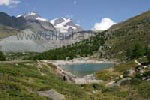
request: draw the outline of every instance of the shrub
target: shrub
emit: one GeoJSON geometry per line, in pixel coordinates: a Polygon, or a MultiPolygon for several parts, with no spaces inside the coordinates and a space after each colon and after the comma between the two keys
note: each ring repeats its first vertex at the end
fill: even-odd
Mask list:
{"type": "Polygon", "coordinates": [[[5,54],[4,56],[3,52],[0,51],[0,61],[5,61],[6,59],[5,54]]]}

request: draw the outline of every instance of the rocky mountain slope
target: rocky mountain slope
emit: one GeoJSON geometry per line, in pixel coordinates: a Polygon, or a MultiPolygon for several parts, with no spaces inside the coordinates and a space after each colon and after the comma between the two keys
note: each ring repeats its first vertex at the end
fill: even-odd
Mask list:
{"type": "Polygon", "coordinates": [[[15,35],[20,32],[18,29],[6,26],[1,24],[0,27],[0,39],[3,39],[8,37],[9,36],[15,35]]]}
{"type": "Polygon", "coordinates": [[[80,25],[76,24],[74,24],[71,18],[57,18],[55,19],[54,19],[50,21],[54,26],[56,29],[62,33],[69,33],[83,31],[83,30],[80,25]]]}
{"type": "Polygon", "coordinates": [[[6,26],[19,29],[23,29],[25,27],[26,23],[25,19],[22,17],[17,18],[14,16],[10,16],[7,14],[3,12],[0,12],[0,24],[6,26]]]}
{"type": "Polygon", "coordinates": [[[78,42],[86,38],[90,37],[89,33],[90,34],[94,32],[90,32],[90,33],[87,31],[77,32],[82,30],[81,29],[81,28],[73,23],[71,19],[65,19],[61,21],[64,21],[59,23],[57,19],[57,21],[52,24],[51,24],[51,22],[46,19],[41,17],[39,14],[32,12],[22,15],[18,15],[17,17],[12,17],[8,15],[5,13],[1,13],[0,15],[0,19],[4,19],[3,20],[0,20],[0,23],[3,28],[2,32],[5,34],[1,33],[1,37],[0,46],[2,51],[11,52],[41,52],[56,48],[59,48],[65,45],[69,45],[73,43],[78,42]],[[57,28],[56,29],[57,24],[59,26],[63,25],[62,27],[64,28],[66,32],[64,33],[59,32],[57,28]],[[77,38],[81,35],[82,35],[86,36],[82,39],[77,38]],[[71,31],[73,27],[74,28],[73,32],[70,33],[70,29],[71,31]],[[9,32],[10,29],[15,30],[10,33],[9,32]],[[5,20],[9,21],[8,22],[4,21],[6,22],[2,21],[5,20]],[[53,25],[54,23],[56,24],[54,25],[53,25]],[[9,28],[9,29],[7,28],[8,26],[9,28]]]}

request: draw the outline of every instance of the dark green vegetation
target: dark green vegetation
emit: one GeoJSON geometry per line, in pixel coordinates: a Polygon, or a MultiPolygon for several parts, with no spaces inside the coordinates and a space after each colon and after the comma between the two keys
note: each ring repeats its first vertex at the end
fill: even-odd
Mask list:
{"type": "Polygon", "coordinates": [[[63,48],[59,48],[45,52],[38,55],[32,58],[31,56],[31,59],[37,60],[35,59],[43,60],[41,59],[48,60],[65,60],[67,58],[72,59],[78,57],[84,57],[91,56],[97,51],[98,51],[100,46],[104,45],[105,41],[104,32],[100,34],[97,34],[97,35],[90,38],[91,39],[84,40],[81,42],[76,43],[68,46],[64,46],[63,48]]]}
{"type": "Polygon", "coordinates": [[[150,61],[150,50],[149,46],[145,46],[145,47],[139,44],[135,44],[135,46],[134,47],[127,50],[126,55],[129,60],[141,58],[140,57],[146,56],[149,61],[150,61]]]}
{"type": "Polygon", "coordinates": [[[150,63],[150,48],[148,47],[146,47],[146,49],[145,53],[147,57],[147,59],[150,63]]]}
{"type": "Polygon", "coordinates": [[[6,59],[5,54],[4,56],[3,52],[0,51],[0,61],[5,61],[6,59]]]}

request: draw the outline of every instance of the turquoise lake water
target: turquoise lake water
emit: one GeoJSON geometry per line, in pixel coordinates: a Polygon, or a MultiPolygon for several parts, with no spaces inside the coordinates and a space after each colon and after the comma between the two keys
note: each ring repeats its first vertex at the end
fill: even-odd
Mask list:
{"type": "Polygon", "coordinates": [[[97,64],[98,63],[94,64],[69,64],[62,66],[61,67],[65,70],[70,72],[79,77],[80,77],[91,74],[96,73],[96,72],[101,70],[110,68],[114,66],[114,64],[112,63],[103,63],[97,64]]]}

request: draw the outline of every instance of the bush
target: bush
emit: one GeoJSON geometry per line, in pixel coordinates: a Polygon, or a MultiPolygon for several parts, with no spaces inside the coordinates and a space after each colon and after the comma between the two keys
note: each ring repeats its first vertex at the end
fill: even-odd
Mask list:
{"type": "Polygon", "coordinates": [[[150,63],[150,48],[148,47],[146,47],[146,53],[147,59],[150,63]]]}
{"type": "Polygon", "coordinates": [[[5,54],[4,56],[3,52],[0,51],[0,61],[5,61],[6,59],[5,54]]]}
{"type": "Polygon", "coordinates": [[[138,57],[143,57],[145,53],[145,49],[143,48],[141,44],[135,44],[134,48],[133,49],[131,55],[132,53],[131,58],[131,59],[140,58],[138,57]]]}

